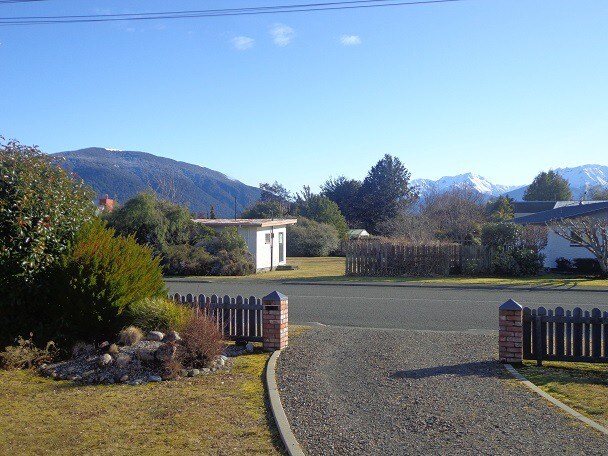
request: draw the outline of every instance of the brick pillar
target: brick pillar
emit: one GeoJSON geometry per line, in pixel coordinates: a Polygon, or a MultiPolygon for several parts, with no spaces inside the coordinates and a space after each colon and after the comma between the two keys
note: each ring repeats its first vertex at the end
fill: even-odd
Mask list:
{"type": "Polygon", "coordinates": [[[523,317],[523,307],[514,300],[510,299],[499,307],[499,358],[502,363],[521,364],[523,359],[523,327],[522,323],[523,317]]]}
{"type": "Polygon", "coordinates": [[[288,345],[288,297],[276,291],[275,291],[262,299],[262,323],[263,345],[264,350],[272,351],[276,350],[280,350],[284,348],[288,345]]]}

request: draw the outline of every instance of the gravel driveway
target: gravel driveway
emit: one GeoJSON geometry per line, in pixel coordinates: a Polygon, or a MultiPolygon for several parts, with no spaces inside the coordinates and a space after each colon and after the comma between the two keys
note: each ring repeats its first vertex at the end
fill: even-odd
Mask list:
{"type": "Polygon", "coordinates": [[[501,365],[496,362],[497,336],[455,332],[411,331],[327,327],[309,331],[297,338],[279,359],[277,379],[286,413],[298,440],[307,454],[512,454],[608,454],[608,439],[597,431],[585,427],[511,379],[501,365]]]}

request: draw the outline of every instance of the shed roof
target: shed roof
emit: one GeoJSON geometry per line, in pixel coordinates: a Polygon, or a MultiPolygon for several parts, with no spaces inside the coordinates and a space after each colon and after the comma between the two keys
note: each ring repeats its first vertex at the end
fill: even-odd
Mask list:
{"type": "Polygon", "coordinates": [[[591,215],[603,211],[608,211],[608,202],[586,202],[585,204],[569,205],[558,207],[554,209],[544,211],[513,219],[513,222],[525,225],[526,224],[544,224],[555,220],[579,217],[591,215]]]}
{"type": "Polygon", "coordinates": [[[258,227],[272,227],[296,224],[298,219],[193,219],[194,222],[203,224],[210,227],[222,227],[233,226],[237,227],[241,226],[258,227]]]}

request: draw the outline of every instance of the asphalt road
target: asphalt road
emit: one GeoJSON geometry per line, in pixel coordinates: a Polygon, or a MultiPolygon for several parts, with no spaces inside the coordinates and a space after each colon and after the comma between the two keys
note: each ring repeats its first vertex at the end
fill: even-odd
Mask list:
{"type": "Polygon", "coordinates": [[[275,289],[289,296],[289,321],[294,324],[319,323],[327,325],[394,329],[485,332],[497,330],[497,314],[499,305],[511,297],[524,306],[553,308],[560,306],[567,310],[578,306],[584,309],[599,308],[603,311],[608,311],[608,292],[596,292],[553,290],[511,290],[415,287],[402,288],[386,286],[303,285],[272,283],[213,283],[167,282],[170,292],[199,294],[236,295],[263,297],[275,289]]]}

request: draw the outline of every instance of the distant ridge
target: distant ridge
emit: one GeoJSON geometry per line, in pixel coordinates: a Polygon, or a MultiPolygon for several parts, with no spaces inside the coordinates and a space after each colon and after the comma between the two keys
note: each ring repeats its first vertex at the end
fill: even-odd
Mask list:
{"type": "Polygon", "coordinates": [[[207,213],[212,203],[218,217],[234,217],[234,197],[238,214],[259,199],[260,193],[259,189],[230,178],[219,172],[200,166],[174,160],[139,151],[122,151],[115,149],[92,147],[83,149],[52,154],[53,157],[64,157],[58,163],[70,172],[74,172],[93,188],[98,195],[106,194],[117,199],[119,204],[150,188],[178,203],[188,205],[191,211],[207,213]]]}

